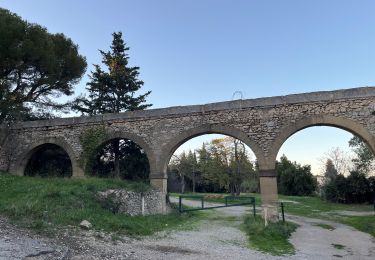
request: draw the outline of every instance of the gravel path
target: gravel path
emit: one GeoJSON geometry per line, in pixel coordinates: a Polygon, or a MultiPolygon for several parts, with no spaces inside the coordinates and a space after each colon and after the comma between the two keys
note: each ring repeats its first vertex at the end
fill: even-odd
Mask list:
{"type": "Polygon", "coordinates": [[[31,259],[35,259],[39,257],[46,257],[46,259],[61,259],[64,255],[68,248],[61,246],[59,246],[52,241],[46,238],[37,235],[22,229],[17,228],[10,224],[8,220],[0,216],[0,260],[31,259]]]}
{"type": "MultiPolygon", "coordinates": [[[[215,210],[216,214],[197,224],[192,230],[184,231],[162,232],[150,237],[142,239],[124,238],[120,241],[113,241],[109,235],[92,231],[68,231],[54,239],[48,239],[14,227],[5,218],[0,218],[0,260],[11,259],[92,259],[182,259],[262,259],[266,260],[287,259],[299,260],[304,259],[371,259],[375,259],[375,241],[371,236],[344,225],[327,221],[291,216],[287,216],[288,219],[301,225],[292,236],[290,240],[296,249],[296,254],[292,256],[284,256],[278,257],[264,254],[248,248],[248,241],[246,236],[239,228],[244,214],[250,214],[250,207],[230,207],[215,210]],[[328,224],[334,227],[333,231],[317,226],[319,224],[328,224]]],[[[200,202],[192,201],[185,201],[189,206],[198,206],[200,202]]],[[[206,203],[207,206],[215,204],[206,203]]]]}

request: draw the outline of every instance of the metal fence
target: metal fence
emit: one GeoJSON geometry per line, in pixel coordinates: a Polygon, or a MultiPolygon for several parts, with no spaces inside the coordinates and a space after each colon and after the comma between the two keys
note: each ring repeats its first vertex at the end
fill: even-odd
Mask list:
{"type": "MultiPolygon", "coordinates": [[[[179,198],[179,211],[180,213],[184,212],[202,210],[212,209],[219,208],[228,207],[239,206],[252,205],[253,216],[254,215],[255,217],[256,212],[255,197],[243,197],[227,196],[221,197],[219,198],[224,198],[224,205],[218,205],[205,207],[205,199],[213,197],[209,197],[200,195],[180,195],[179,198]],[[184,208],[182,203],[183,199],[187,199],[200,200],[200,204],[202,205],[198,208],[184,208]]],[[[206,202],[213,203],[217,204],[217,202],[211,202],[206,200],[206,202]]]]}

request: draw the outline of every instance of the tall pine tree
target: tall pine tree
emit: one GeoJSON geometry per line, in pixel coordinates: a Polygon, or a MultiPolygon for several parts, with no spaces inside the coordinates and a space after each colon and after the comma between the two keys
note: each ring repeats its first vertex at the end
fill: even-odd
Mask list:
{"type": "MultiPolygon", "coordinates": [[[[104,70],[98,65],[94,65],[95,69],[91,73],[90,80],[87,84],[88,97],[84,96],[78,97],[74,102],[72,108],[75,110],[87,115],[94,115],[108,113],[117,113],[127,111],[141,110],[151,106],[151,104],[146,104],[146,98],[152,91],[137,96],[137,92],[143,86],[144,82],[138,79],[139,73],[139,67],[133,67],[129,66],[129,57],[128,53],[129,49],[122,38],[122,32],[116,32],[112,34],[113,36],[112,44],[109,51],[105,52],[100,50],[102,57],[102,62],[108,70],[104,70]]],[[[128,140],[124,141],[120,139],[115,139],[111,141],[110,148],[114,155],[114,172],[116,177],[120,177],[120,167],[121,151],[127,150],[134,150],[136,144],[128,140]],[[123,148],[130,147],[128,149],[123,148]]]]}

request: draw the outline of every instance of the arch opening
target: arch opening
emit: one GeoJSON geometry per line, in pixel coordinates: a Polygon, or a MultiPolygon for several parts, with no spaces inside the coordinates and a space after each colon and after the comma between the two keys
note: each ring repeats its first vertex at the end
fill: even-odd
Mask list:
{"type": "Polygon", "coordinates": [[[55,177],[71,177],[73,173],[72,167],[72,163],[69,154],[62,147],[56,144],[50,143],[46,143],[36,147],[29,152],[29,156],[26,160],[26,165],[23,174],[26,176],[55,177]]]}
{"type": "Polygon", "coordinates": [[[276,165],[278,190],[280,194],[287,195],[312,195],[316,194],[325,199],[333,202],[352,203],[373,203],[375,176],[375,159],[374,154],[368,143],[371,139],[364,140],[361,136],[354,134],[353,128],[350,132],[346,127],[340,127],[330,124],[318,124],[316,125],[308,125],[297,129],[284,140],[278,151],[276,165]]]}
{"type": "Polygon", "coordinates": [[[148,180],[150,172],[150,166],[147,154],[143,148],[135,142],[129,139],[117,137],[105,141],[99,146],[88,160],[86,167],[86,173],[91,176],[107,178],[117,178],[137,181],[148,180]]]}
{"type": "Polygon", "coordinates": [[[258,144],[254,141],[244,132],[236,128],[222,125],[202,125],[202,126],[190,129],[179,134],[165,146],[162,148],[161,167],[161,171],[166,174],[169,162],[172,156],[175,152],[181,145],[189,140],[203,135],[216,134],[221,135],[225,135],[239,140],[248,146],[254,154],[259,164],[264,164],[265,160],[263,156],[263,151],[258,144]]]}
{"type": "Polygon", "coordinates": [[[234,195],[238,195],[242,192],[259,192],[259,176],[256,164],[256,156],[249,146],[243,141],[230,135],[207,133],[200,133],[184,138],[178,142],[170,152],[167,171],[168,175],[168,191],[181,193],[190,192],[203,192],[230,193],[234,195]]]}
{"type": "Polygon", "coordinates": [[[270,157],[271,161],[274,161],[281,147],[287,139],[296,133],[307,128],[313,127],[320,126],[332,127],[347,131],[363,140],[372,152],[375,155],[375,136],[370,133],[367,129],[358,123],[354,121],[348,119],[329,116],[316,116],[303,119],[298,121],[293,124],[287,126],[283,129],[281,131],[275,142],[273,144],[271,150],[271,155],[270,157]]]}

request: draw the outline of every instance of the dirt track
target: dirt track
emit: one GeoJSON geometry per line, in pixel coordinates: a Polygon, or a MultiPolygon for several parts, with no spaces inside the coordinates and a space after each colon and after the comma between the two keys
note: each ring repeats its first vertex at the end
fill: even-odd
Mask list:
{"type": "MultiPolygon", "coordinates": [[[[292,256],[277,257],[261,253],[248,248],[247,236],[239,228],[243,214],[250,214],[250,209],[246,207],[219,208],[209,219],[201,221],[193,230],[185,231],[177,231],[169,233],[162,232],[156,235],[139,240],[124,237],[122,241],[112,241],[111,236],[91,231],[67,232],[53,239],[42,237],[15,227],[4,218],[0,218],[0,259],[118,259],[261,259],[371,259],[375,259],[375,245],[374,238],[367,234],[357,231],[350,227],[341,224],[320,220],[289,216],[289,219],[299,224],[300,226],[290,240],[296,249],[296,254],[292,256]],[[336,228],[333,231],[317,226],[319,224],[328,224],[336,228]]],[[[188,205],[195,205],[200,202],[188,201],[188,205]]]]}

